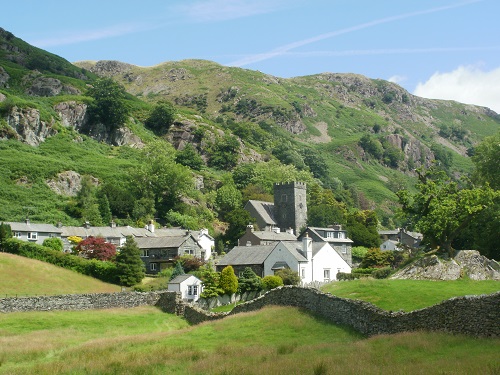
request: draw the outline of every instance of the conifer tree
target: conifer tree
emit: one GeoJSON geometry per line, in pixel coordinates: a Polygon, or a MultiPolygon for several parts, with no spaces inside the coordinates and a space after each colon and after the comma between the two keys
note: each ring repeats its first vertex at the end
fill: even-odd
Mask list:
{"type": "Polygon", "coordinates": [[[140,255],[140,251],[132,236],[128,236],[126,242],[116,257],[117,275],[121,285],[130,286],[140,283],[145,275],[145,267],[140,255]]]}
{"type": "Polygon", "coordinates": [[[180,260],[176,262],[174,269],[170,278],[170,281],[174,279],[175,277],[186,274],[185,273],[184,270],[182,266],[182,262],[180,260]]]}
{"type": "Polygon", "coordinates": [[[219,287],[223,290],[225,294],[233,295],[238,289],[238,280],[234,272],[234,270],[232,266],[226,266],[221,272],[219,283],[219,287]]]}

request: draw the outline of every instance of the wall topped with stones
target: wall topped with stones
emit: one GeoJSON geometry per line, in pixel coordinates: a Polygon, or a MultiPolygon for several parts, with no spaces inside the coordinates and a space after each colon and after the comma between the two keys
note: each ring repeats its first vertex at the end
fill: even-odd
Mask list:
{"type": "Polygon", "coordinates": [[[180,293],[167,291],[142,293],[136,292],[50,296],[42,297],[4,298],[0,299],[0,313],[27,311],[73,310],[116,308],[129,308],[144,305],[159,306],[163,311],[181,316],[192,324],[221,319],[229,315],[258,310],[269,305],[290,306],[302,308],[333,323],[348,326],[367,336],[422,330],[431,331],[438,331],[484,337],[500,337],[500,292],[487,295],[456,297],[430,307],[406,313],[386,311],[366,302],[346,299],[323,293],[315,289],[290,286],[285,286],[273,290],[251,301],[238,305],[230,313],[212,313],[182,301],[180,293]]]}

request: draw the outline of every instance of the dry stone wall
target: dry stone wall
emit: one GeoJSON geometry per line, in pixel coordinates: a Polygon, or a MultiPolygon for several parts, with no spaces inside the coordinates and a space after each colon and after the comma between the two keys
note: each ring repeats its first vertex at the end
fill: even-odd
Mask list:
{"type": "Polygon", "coordinates": [[[290,286],[284,286],[273,290],[251,301],[238,305],[230,313],[211,313],[196,306],[182,301],[180,293],[168,291],[139,293],[112,293],[12,298],[0,298],[0,313],[27,311],[73,310],[99,309],[120,307],[129,308],[144,305],[159,306],[163,311],[181,316],[192,324],[221,319],[229,315],[258,310],[269,305],[290,306],[304,309],[332,323],[348,326],[367,336],[422,330],[429,331],[438,331],[484,337],[500,337],[500,292],[487,295],[456,297],[430,307],[410,312],[398,312],[386,311],[366,302],[341,298],[320,292],[316,289],[290,286]]]}

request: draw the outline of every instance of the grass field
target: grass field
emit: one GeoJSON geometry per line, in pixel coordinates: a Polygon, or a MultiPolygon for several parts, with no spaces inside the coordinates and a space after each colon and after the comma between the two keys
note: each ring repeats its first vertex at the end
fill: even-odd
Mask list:
{"type": "Polygon", "coordinates": [[[121,291],[119,286],[102,282],[94,278],[87,276],[40,261],[6,253],[0,253],[0,297],[5,297],[32,295],[44,295],[93,293],[116,292],[121,291]]]}
{"type": "Polygon", "coordinates": [[[0,374],[221,374],[447,374],[498,374],[500,370],[498,355],[500,348],[500,339],[480,339],[436,333],[412,333],[378,336],[367,339],[349,329],[333,325],[295,308],[269,307],[257,312],[235,315],[222,320],[189,327],[181,318],[161,312],[151,306],[125,310],[118,309],[87,312],[38,312],[5,314],[0,317],[0,374]]]}
{"type": "Polygon", "coordinates": [[[354,299],[358,299],[369,302],[385,310],[400,311],[398,310],[410,311],[430,306],[451,298],[456,296],[489,294],[500,291],[500,281],[489,280],[483,281],[464,280],[448,281],[404,280],[390,280],[361,279],[345,282],[336,282],[325,285],[322,289],[323,292],[327,292],[340,297],[354,299]]]}

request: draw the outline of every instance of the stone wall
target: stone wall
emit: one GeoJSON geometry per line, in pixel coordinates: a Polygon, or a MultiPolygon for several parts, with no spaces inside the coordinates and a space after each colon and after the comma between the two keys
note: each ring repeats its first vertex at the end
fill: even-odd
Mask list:
{"type": "Polygon", "coordinates": [[[292,306],[304,309],[333,323],[348,326],[367,336],[379,334],[391,334],[400,332],[424,330],[429,331],[442,331],[457,334],[488,337],[500,337],[500,291],[489,295],[456,297],[430,307],[406,313],[385,311],[367,302],[346,299],[323,293],[315,289],[290,286],[285,286],[273,290],[251,301],[238,305],[230,313],[212,313],[182,301],[180,293],[167,291],[140,293],[111,293],[12,298],[0,298],[0,313],[27,311],[72,310],[100,309],[121,307],[128,308],[143,305],[157,306],[166,312],[182,316],[192,324],[221,319],[229,315],[257,310],[269,305],[292,306]]]}
{"type": "Polygon", "coordinates": [[[35,311],[66,310],[86,310],[91,309],[120,308],[129,308],[144,305],[158,305],[167,312],[175,312],[175,303],[176,293],[152,292],[147,293],[129,292],[124,292],[120,293],[109,293],[81,294],[50,296],[42,296],[13,298],[0,298],[0,313],[14,312],[35,311]]]}

